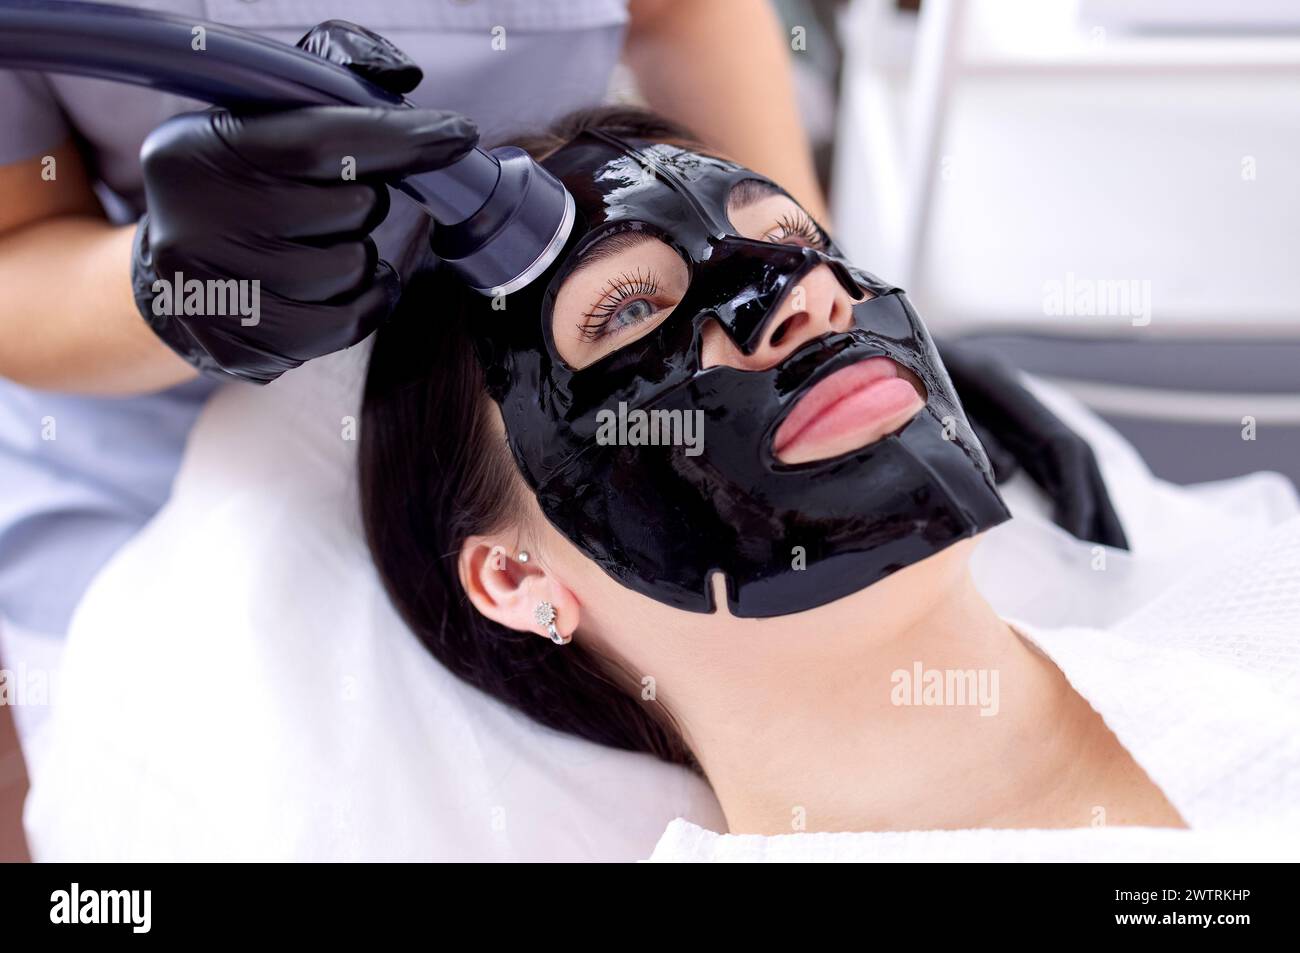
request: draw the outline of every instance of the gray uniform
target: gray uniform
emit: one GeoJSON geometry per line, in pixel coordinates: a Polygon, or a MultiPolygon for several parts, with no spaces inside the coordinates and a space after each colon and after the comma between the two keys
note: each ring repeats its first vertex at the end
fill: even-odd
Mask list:
{"type": "MultiPolygon", "coordinates": [[[[122,400],[105,400],[35,392],[0,379],[0,616],[29,629],[62,633],[85,586],[106,559],[155,512],[167,496],[189,428],[212,384],[199,380],[160,394],[122,400]]],[[[409,97],[418,104],[458,111],[477,121],[487,142],[511,132],[540,128],[570,109],[601,102],[622,45],[627,0],[211,0],[147,0],[133,5],[245,28],[291,44],[317,22],[335,18],[353,21],[388,37],[422,67],[425,80],[409,97]]],[[[144,137],[167,117],[203,105],[147,89],[75,77],[0,72],[0,165],[43,155],[71,136],[80,140],[110,216],[118,223],[134,221],[144,209],[138,154],[144,137]]],[[[375,235],[382,256],[386,238],[403,230],[395,220],[375,235]]],[[[394,215],[407,214],[400,199],[393,201],[394,215]]]]}

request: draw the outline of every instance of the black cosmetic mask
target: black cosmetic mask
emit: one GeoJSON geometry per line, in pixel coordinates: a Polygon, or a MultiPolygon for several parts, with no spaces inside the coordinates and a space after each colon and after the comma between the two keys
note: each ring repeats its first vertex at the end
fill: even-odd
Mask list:
{"type": "Polygon", "coordinates": [[[564,183],[575,199],[578,218],[565,251],[544,275],[493,311],[485,298],[475,327],[490,394],[501,408],[514,458],[548,520],[619,583],[663,603],[689,611],[714,611],[710,575],[723,573],[730,612],[740,617],[770,617],[807,610],[846,596],[1008,518],[985,454],[965,418],[933,343],[903,292],[848,264],[830,239],[824,249],[739,238],[726,215],[732,187],[743,180],[771,181],[734,163],[667,145],[588,131],[541,163],[564,183]],[[555,347],[551,314],[558,291],[583,249],[612,231],[647,230],[677,251],[690,269],[689,288],[659,326],[581,369],[569,368],[555,347]],[[927,406],[900,430],[856,451],[808,463],[784,464],[773,455],[772,437],[790,407],[815,384],[849,364],[875,356],[888,357],[917,376],[926,388],[927,406]],[[855,300],[850,329],[805,343],[768,371],[701,366],[701,335],[707,321],[716,320],[744,354],[753,352],[789,290],[808,272],[824,262],[855,300]],[[618,412],[621,403],[628,409],[703,412],[703,447],[692,456],[684,446],[601,445],[601,411],[618,412]]]}

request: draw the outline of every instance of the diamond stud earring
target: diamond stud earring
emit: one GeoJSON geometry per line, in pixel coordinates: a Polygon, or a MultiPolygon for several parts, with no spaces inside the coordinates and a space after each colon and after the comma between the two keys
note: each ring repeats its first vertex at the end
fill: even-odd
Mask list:
{"type": "Polygon", "coordinates": [[[540,602],[534,612],[534,617],[538,624],[546,627],[548,635],[554,643],[561,645],[568,644],[572,638],[559,632],[555,625],[556,614],[553,605],[548,602],[540,602]]]}
{"type": "Polygon", "coordinates": [[[531,557],[527,551],[521,550],[518,554],[516,558],[521,564],[525,564],[529,562],[531,557]]]}

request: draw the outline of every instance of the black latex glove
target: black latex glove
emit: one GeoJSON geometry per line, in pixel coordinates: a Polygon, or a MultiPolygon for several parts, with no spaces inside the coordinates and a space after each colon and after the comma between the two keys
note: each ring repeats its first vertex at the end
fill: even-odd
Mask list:
{"type": "MultiPolygon", "coordinates": [[[[447,112],[421,109],[322,106],[246,117],[218,109],[181,115],[164,123],[147,138],[141,154],[148,211],[137,227],[132,269],[137,306],[159,338],[201,371],[264,384],[306,361],[360,342],[389,315],[400,294],[400,279],[388,263],[380,259],[370,235],[390,209],[386,180],[450,165],[477,143],[477,128],[466,118],[447,112]],[[158,315],[154,281],[172,281],[179,271],[184,279],[260,281],[260,313],[256,324],[243,315],[158,315]],[[355,179],[344,179],[344,157],[354,157],[355,179]]],[[[421,79],[420,68],[382,37],[343,21],[329,21],[314,28],[298,44],[397,94],[410,91],[421,79]]]]}
{"type": "Polygon", "coordinates": [[[972,425],[990,457],[997,483],[1005,482],[1020,466],[1052,500],[1054,521],[1077,538],[1127,550],[1127,540],[1091,448],[1025,388],[1010,365],[983,350],[955,342],[937,342],[938,349],[972,425]]]}

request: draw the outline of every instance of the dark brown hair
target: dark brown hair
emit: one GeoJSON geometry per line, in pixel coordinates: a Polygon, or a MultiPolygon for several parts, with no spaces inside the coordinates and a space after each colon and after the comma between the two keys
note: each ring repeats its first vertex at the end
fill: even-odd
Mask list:
{"type": "MultiPolygon", "coordinates": [[[[698,771],[698,765],[661,705],[640,699],[637,679],[586,649],[580,631],[570,645],[557,646],[533,633],[515,632],[480,615],[469,602],[459,580],[458,559],[463,542],[470,536],[491,533],[520,519],[519,492],[526,492],[507,446],[490,424],[491,407],[468,327],[465,288],[442,268],[419,273],[408,285],[394,317],[376,333],[366,384],[359,448],[360,497],[367,543],[391,601],[417,638],[455,675],[547,726],[616,748],[645,752],[698,771]]],[[[518,145],[540,160],[587,128],[704,150],[687,130],[644,109],[616,106],[585,109],[568,115],[541,133],[512,137],[502,144],[518,145]]]]}

